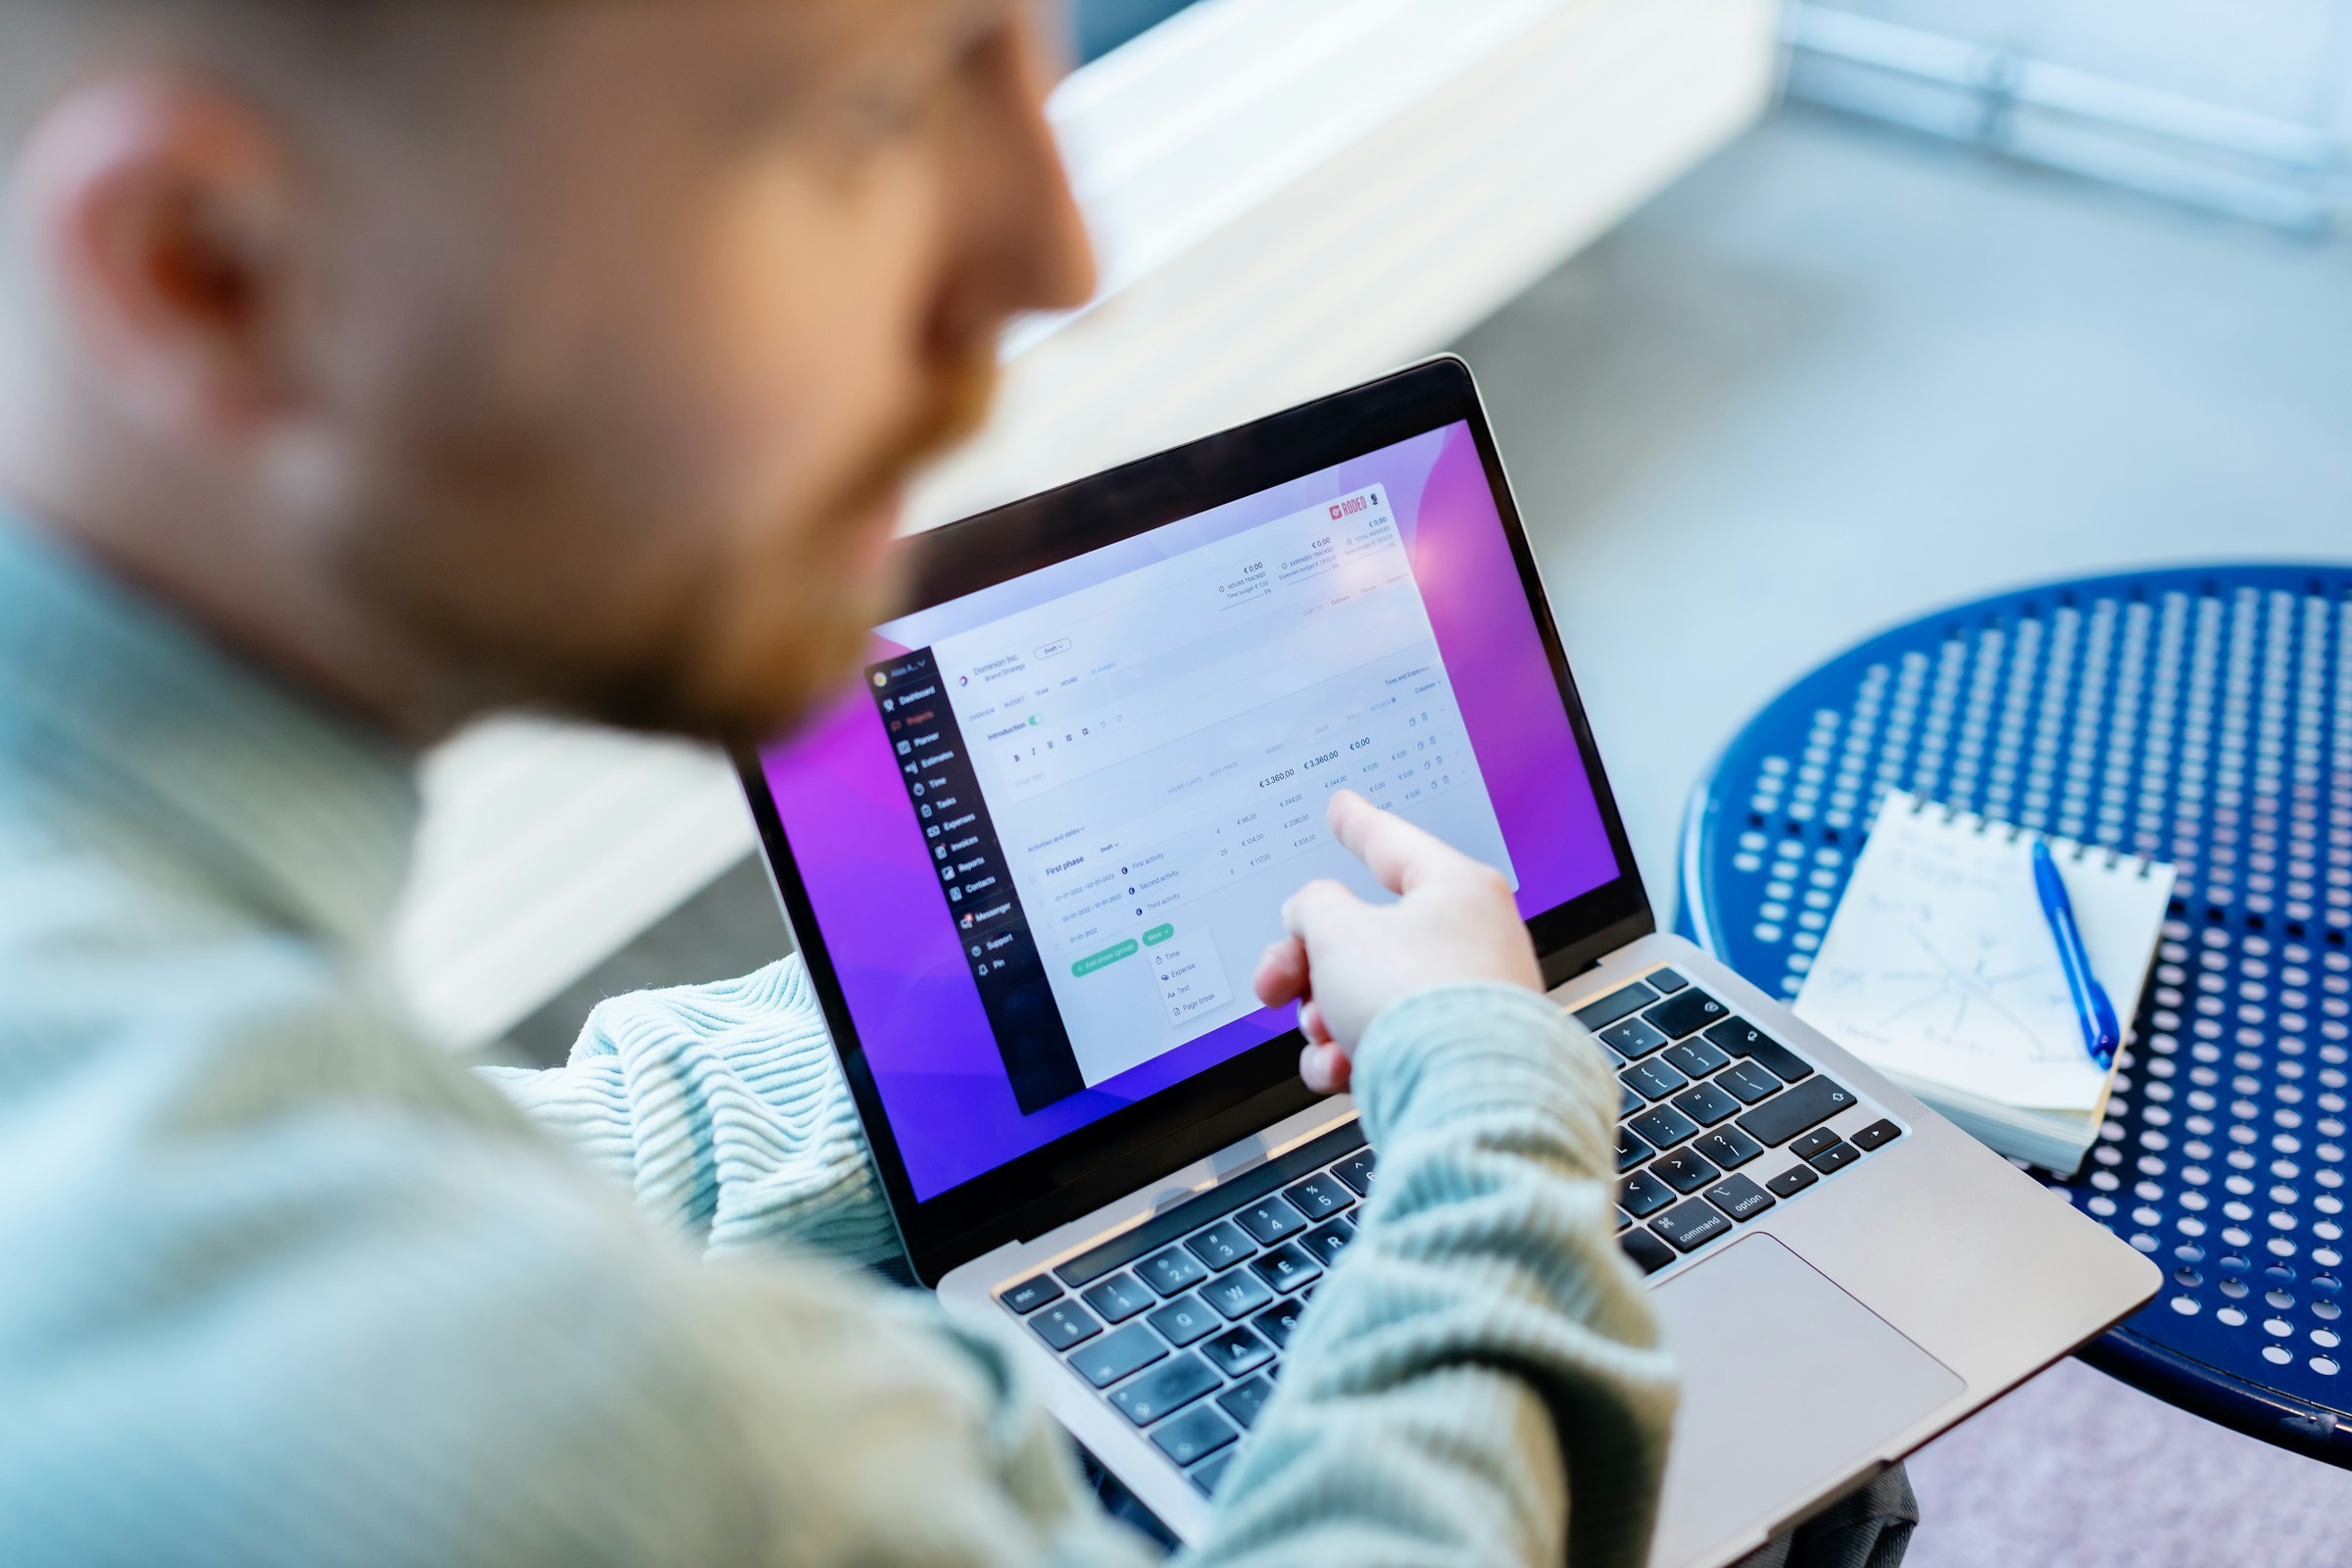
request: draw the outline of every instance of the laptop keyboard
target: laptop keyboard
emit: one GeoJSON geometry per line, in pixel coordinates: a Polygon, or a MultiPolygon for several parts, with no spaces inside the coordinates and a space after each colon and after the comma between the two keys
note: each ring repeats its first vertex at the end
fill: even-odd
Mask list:
{"type": "MultiPolygon", "coordinates": [[[[1376,1157],[1352,1122],[1000,1294],[999,1300],[1210,1496],[1273,1388],[1289,1340],[1320,1279],[1352,1241],[1354,1211],[1371,1191],[1376,1157]]],[[[1843,1139],[1824,1124],[1858,1104],[1856,1096],[1671,969],[1656,971],[1578,1009],[1575,1016],[1597,1034],[1618,1071],[1622,1095],[1617,1142],[1619,1246],[1647,1274],[1702,1248],[1904,1135],[1883,1116],[1843,1139]]]]}

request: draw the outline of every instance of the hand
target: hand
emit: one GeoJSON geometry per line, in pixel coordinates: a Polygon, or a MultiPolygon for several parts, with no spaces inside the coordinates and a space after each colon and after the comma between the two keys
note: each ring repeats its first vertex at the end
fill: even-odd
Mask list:
{"type": "Polygon", "coordinates": [[[1401,897],[1396,905],[1369,905],[1336,880],[1320,880],[1303,887],[1283,907],[1287,937],[1266,949],[1254,977],[1255,994],[1270,1007],[1301,1000],[1300,1024],[1308,1043],[1301,1055],[1301,1077],[1318,1093],[1344,1093],[1349,1085],[1354,1050],[1371,1023],[1388,1005],[1423,989],[1446,983],[1494,980],[1542,990],[1541,970],[1507,884],[1500,874],[1355,794],[1343,790],[1332,797],[1328,820],[1339,842],[1367,865],[1381,884],[1401,897]]]}

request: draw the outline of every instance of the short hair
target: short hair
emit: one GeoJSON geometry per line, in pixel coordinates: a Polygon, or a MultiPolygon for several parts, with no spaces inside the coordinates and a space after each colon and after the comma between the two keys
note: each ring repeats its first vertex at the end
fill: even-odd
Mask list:
{"type": "Polygon", "coordinates": [[[449,100],[500,54],[499,39],[522,20],[563,10],[569,0],[0,0],[0,135],[13,140],[23,121],[55,93],[59,82],[111,48],[189,61],[273,103],[292,105],[307,99],[354,107],[379,95],[418,109],[449,100]]]}

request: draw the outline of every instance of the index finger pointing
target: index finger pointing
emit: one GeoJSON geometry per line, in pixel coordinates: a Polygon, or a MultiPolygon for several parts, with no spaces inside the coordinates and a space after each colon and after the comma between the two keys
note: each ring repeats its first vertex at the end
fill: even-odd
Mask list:
{"type": "Polygon", "coordinates": [[[1340,791],[1333,796],[1329,812],[1330,826],[1341,845],[1366,864],[1381,885],[1401,896],[1433,875],[1468,864],[1468,858],[1440,839],[1395,813],[1380,808],[1352,791],[1340,791]]]}

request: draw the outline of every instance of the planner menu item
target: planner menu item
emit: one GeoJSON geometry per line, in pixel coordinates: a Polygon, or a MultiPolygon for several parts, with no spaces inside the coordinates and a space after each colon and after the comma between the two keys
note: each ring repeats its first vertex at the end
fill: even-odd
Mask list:
{"type": "MultiPolygon", "coordinates": [[[[2047,915],[2035,889],[2030,831],[1895,793],[1888,794],[1793,1007],[1800,1016],[2006,1154],[2071,1171],[2096,1136],[2112,1074],[2091,1059],[2047,915]]],[[[2150,971],[2175,882],[2174,866],[2066,840],[2047,837],[2095,975],[2128,1027],[2150,971]]]]}

